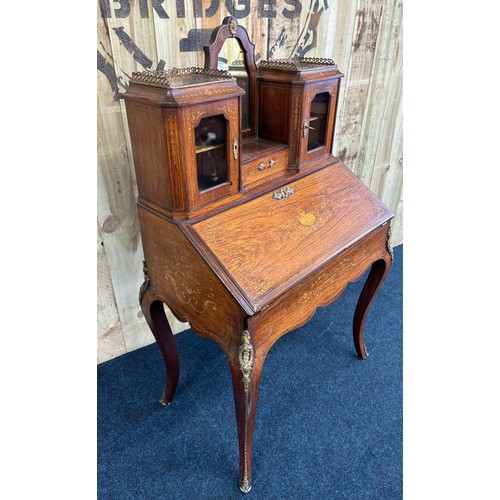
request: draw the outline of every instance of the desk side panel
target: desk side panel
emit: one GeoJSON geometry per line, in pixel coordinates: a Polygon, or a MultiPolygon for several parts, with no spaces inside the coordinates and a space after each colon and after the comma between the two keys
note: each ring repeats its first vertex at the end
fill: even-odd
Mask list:
{"type": "Polygon", "coordinates": [[[164,302],[180,321],[188,321],[192,329],[200,335],[217,341],[227,353],[236,352],[239,345],[246,315],[237,302],[182,232],[178,226],[139,206],[139,214],[144,251],[150,282],[155,298],[164,302]]]}

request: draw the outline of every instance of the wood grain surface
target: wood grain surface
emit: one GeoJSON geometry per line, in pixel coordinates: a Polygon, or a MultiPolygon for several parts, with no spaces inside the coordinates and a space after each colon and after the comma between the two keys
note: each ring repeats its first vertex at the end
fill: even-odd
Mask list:
{"type": "Polygon", "coordinates": [[[345,165],[339,162],[285,186],[295,191],[288,198],[277,199],[269,192],[257,198],[196,223],[183,225],[200,244],[208,248],[210,260],[215,269],[219,267],[223,280],[241,291],[242,297],[254,312],[260,310],[285,291],[293,286],[296,281],[315,270],[351,244],[353,233],[361,237],[387,221],[392,215],[363,184],[359,182],[345,165]]]}

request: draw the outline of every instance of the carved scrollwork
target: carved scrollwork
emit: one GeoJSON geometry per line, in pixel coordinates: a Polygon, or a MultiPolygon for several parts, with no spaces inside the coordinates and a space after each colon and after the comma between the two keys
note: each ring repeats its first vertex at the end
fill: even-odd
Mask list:
{"type": "MultiPolygon", "coordinates": [[[[239,348],[238,353],[238,360],[239,364],[243,377],[243,382],[246,400],[248,403],[251,379],[251,375],[253,366],[254,356],[254,350],[252,345],[250,341],[250,336],[249,331],[245,330],[242,335],[242,342],[239,348]]],[[[247,411],[248,409],[248,404],[247,405],[247,411]]]]}
{"type": "Polygon", "coordinates": [[[254,350],[250,340],[250,335],[247,329],[242,333],[242,342],[238,351],[238,360],[240,369],[242,374],[245,396],[245,418],[244,423],[245,427],[244,450],[244,464],[243,477],[239,488],[245,493],[251,490],[251,486],[248,477],[248,468],[246,444],[247,440],[247,420],[250,407],[250,395],[251,377],[254,360],[254,350]]]}
{"type": "Polygon", "coordinates": [[[143,299],[144,294],[146,291],[149,285],[149,278],[147,266],[145,261],[143,261],[143,267],[144,281],[140,288],[139,293],[139,304],[141,304],[143,299]]]}
{"type": "Polygon", "coordinates": [[[391,236],[391,227],[389,227],[387,235],[387,239],[386,246],[387,244],[387,249],[391,256],[391,259],[393,262],[394,258],[394,254],[392,245],[390,240],[391,236]]]}
{"type": "Polygon", "coordinates": [[[228,26],[231,36],[235,37],[234,36],[236,33],[238,25],[237,21],[235,18],[231,18],[228,26]]]}

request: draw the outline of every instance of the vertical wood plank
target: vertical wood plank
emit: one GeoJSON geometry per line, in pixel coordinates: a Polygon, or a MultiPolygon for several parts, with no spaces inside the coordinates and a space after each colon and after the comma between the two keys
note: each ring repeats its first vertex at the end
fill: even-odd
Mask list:
{"type": "MultiPolygon", "coordinates": [[[[113,63],[118,78],[122,84],[121,87],[126,88],[133,72],[148,69],[156,69],[163,66],[164,62],[158,59],[157,52],[153,11],[151,5],[143,5],[141,14],[141,2],[129,2],[129,8],[122,9],[118,8],[121,4],[112,2],[111,16],[101,21],[106,25],[110,48],[109,56],[113,63]]],[[[135,197],[137,197],[135,174],[133,163],[128,125],[126,118],[125,103],[120,99],[121,113],[124,124],[123,128],[125,136],[127,150],[129,157],[130,168],[135,197]]],[[[98,44],[103,47],[103,41],[98,44]]]]}
{"type": "Polygon", "coordinates": [[[392,2],[388,2],[383,13],[380,33],[377,42],[373,74],[371,79],[359,147],[360,154],[356,166],[355,172],[362,181],[369,185],[373,185],[373,166],[377,156],[381,154],[379,150],[381,142],[386,148],[390,146],[394,133],[395,118],[401,95],[402,53],[400,46],[402,11],[402,4],[397,0],[392,2]],[[392,120],[392,127],[388,128],[388,120],[392,120]]]}
{"type": "MultiPolygon", "coordinates": [[[[352,50],[352,42],[357,9],[357,2],[350,0],[339,0],[332,5],[329,13],[328,24],[322,28],[325,30],[325,50],[329,50],[332,57],[342,72],[347,73],[352,50]]],[[[343,87],[347,83],[344,80],[343,87]]],[[[339,97],[339,103],[343,102],[339,97]]]]}
{"type": "MultiPolygon", "coordinates": [[[[98,222],[101,229],[119,316],[125,344],[126,351],[152,342],[153,338],[138,315],[140,309],[137,298],[137,291],[142,281],[142,269],[141,262],[143,258],[140,238],[133,178],[131,172],[121,107],[109,82],[102,72],[98,72],[97,88],[98,176],[98,222]]],[[[102,47],[110,70],[118,74],[112,48],[111,35],[107,20],[99,16],[98,23],[98,47],[102,47]]]]}
{"type": "Polygon", "coordinates": [[[333,154],[339,157],[339,149],[341,124],[346,114],[345,102],[345,98],[348,81],[348,73],[352,49],[352,45],[357,8],[357,2],[349,0],[340,0],[333,5],[331,15],[331,19],[327,29],[326,42],[327,47],[331,45],[331,56],[337,64],[340,70],[346,75],[341,82],[339,93],[336,126],[333,147],[333,154]]]}
{"type": "MultiPolygon", "coordinates": [[[[138,300],[138,290],[143,280],[142,265],[143,255],[136,206],[136,189],[124,122],[124,114],[120,103],[116,98],[116,92],[109,79],[100,70],[97,82],[98,95],[97,100],[98,162],[98,220],[101,230],[117,307],[126,353],[155,341],[140,311],[138,300]]],[[[119,43],[112,44],[110,28],[114,23],[99,17],[98,22],[98,44],[108,66],[108,74],[114,71],[115,75],[125,74],[131,70],[135,70],[137,61],[127,59],[128,51],[119,43]],[[121,69],[116,68],[119,63],[121,69]]],[[[174,330],[181,331],[186,327],[175,320],[173,322],[174,330]]]]}
{"type": "Polygon", "coordinates": [[[97,362],[100,363],[109,360],[126,352],[125,343],[121,326],[121,322],[116,305],[114,292],[109,267],[99,226],[97,226],[97,362]]]}
{"type": "Polygon", "coordinates": [[[288,58],[297,55],[298,41],[303,28],[308,18],[310,4],[310,0],[308,0],[296,5],[280,5],[279,14],[269,20],[268,27],[267,45],[266,50],[262,54],[263,59],[275,59],[288,58]]]}
{"type": "Polygon", "coordinates": [[[396,215],[393,224],[399,225],[397,212],[401,204],[403,175],[402,170],[403,123],[402,82],[403,71],[402,44],[402,2],[398,0],[388,3],[384,16],[384,30],[380,32],[375,63],[377,68],[372,77],[359,149],[362,153],[358,159],[356,173],[389,207],[396,215]]]}
{"type": "Polygon", "coordinates": [[[172,9],[169,19],[161,18],[155,11],[153,11],[158,60],[165,60],[165,68],[169,69],[175,67],[189,67],[198,66],[198,56],[197,52],[180,52],[180,40],[188,37],[190,30],[196,29],[195,7],[196,1],[186,1],[182,3],[184,7],[183,17],[178,17],[176,8],[172,2],[169,7],[172,9]]]}
{"type": "Polygon", "coordinates": [[[391,233],[392,245],[395,246],[399,245],[403,243],[403,199],[401,198],[396,211],[394,220],[391,225],[391,233]]]}
{"type": "Polygon", "coordinates": [[[375,51],[382,11],[383,0],[359,0],[357,8],[352,40],[351,55],[344,84],[345,86],[342,106],[340,106],[340,115],[337,122],[337,154],[351,170],[356,171],[356,162],[358,155],[358,148],[367,97],[374,59],[375,51]]]}

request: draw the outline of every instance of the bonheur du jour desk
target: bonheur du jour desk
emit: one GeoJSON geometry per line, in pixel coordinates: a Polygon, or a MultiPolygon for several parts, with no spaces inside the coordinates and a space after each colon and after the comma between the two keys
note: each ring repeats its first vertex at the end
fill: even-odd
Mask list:
{"type": "Polygon", "coordinates": [[[353,336],[357,356],[367,358],[363,334],[367,312],[392,263],[392,250],[389,244],[391,211],[331,152],[341,74],[333,61],[325,59],[297,59],[262,62],[257,70],[253,63],[253,47],[245,30],[230,16],[215,31],[207,51],[208,67],[134,73],[125,97],[139,195],[138,208],[145,259],[145,280],[140,290],[141,307],[166,363],[167,379],[161,402],[168,405],[174,397],[179,375],[179,361],[175,341],[163,310],[164,302],[179,320],[188,322],[195,333],[217,341],[227,356],[233,382],[240,457],[240,489],[247,493],[252,485],[252,442],[261,373],[268,351],[281,336],[305,324],[319,307],[333,302],[350,282],[359,279],[367,269],[371,268],[354,313],[353,336]],[[217,54],[227,39],[235,39],[243,62],[231,64],[238,69],[238,80],[228,72],[213,67],[217,54]],[[241,76],[241,67],[247,68],[247,78],[241,76]]]}

